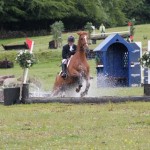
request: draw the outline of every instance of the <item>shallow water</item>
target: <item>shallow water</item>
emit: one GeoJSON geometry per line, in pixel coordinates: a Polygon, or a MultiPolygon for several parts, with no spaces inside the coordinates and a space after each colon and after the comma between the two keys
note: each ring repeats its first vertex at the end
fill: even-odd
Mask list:
{"type": "MultiPolygon", "coordinates": [[[[97,79],[96,77],[90,80],[90,87],[88,93],[89,94],[84,97],[93,97],[110,96],[143,96],[143,87],[116,87],[113,84],[113,83],[108,82],[110,83],[103,82],[103,87],[98,88],[97,85],[97,79]],[[111,84],[112,85],[114,86],[111,87],[106,87],[111,84]]],[[[51,97],[51,91],[46,91],[33,84],[30,84],[29,89],[29,97],[51,97]]],[[[80,93],[77,93],[76,94],[75,88],[73,89],[69,88],[66,92],[65,95],[63,92],[63,96],[68,97],[80,97],[80,94],[82,92],[84,91],[85,87],[85,82],[84,82],[82,87],[80,93]]],[[[0,102],[3,102],[3,89],[4,88],[0,87],[0,102]]],[[[101,80],[104,81],[105,79],[105,77],[101,76],[101,80]]],[[[61,97],[60,95],[59,97],[61,97]]]]}

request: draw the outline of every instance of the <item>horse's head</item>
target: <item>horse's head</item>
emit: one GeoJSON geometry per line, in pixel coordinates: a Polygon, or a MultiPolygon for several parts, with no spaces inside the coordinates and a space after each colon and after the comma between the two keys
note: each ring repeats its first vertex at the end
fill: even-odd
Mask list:
{"type": "Polygon", "coordinates": [[[81,49],[86,50],[88,49],[88,33],[84,31],[77,32],[78,36],[79,34],[79,39],[78,43],[81,49]]]}

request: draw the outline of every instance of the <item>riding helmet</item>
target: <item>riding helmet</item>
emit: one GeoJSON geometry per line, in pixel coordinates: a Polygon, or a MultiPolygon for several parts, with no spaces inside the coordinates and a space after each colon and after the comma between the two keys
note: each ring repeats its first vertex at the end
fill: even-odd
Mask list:
{"type": "Polygon", "coordinates": [[[68,42],[75,42],[75,38],[73,36],[69,36],[68,38],[68,42]]]}

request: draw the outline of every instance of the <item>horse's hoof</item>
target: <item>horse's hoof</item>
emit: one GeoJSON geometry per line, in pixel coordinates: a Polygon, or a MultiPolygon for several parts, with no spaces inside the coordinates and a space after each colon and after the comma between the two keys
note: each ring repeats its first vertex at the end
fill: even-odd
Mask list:
{"type": "Polygon", "coordinates": [[[78,88],[76,88],[76,92],[79,93],[80,89],[78,88]]]}
{"type": "Polygon", "coordinates": [[[85,95],[85,92],[83,92],[79,95],[82,97],[86,96],[85,95]]]}
{"type": "Polygon", "coordinates": [[[81,93],[80,96],[83,97],[86,95],[83,93],[81,93]]]}
{"type": "Polygon", "coordinates": [[[62,98],[66,96],[64,91],[61,95],[62,98]]]}
{"type": "Polygon", "coordinates": [[[87,93],[87,92],[83,92],[79,95],[82,97],[83,97],[88,94],[87,93]]]}

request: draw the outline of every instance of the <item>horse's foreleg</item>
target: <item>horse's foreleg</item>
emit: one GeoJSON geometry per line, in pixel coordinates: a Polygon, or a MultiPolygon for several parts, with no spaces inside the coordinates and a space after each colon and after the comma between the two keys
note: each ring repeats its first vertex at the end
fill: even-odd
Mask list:
{"type": "Polygon", "coordinates": [[[66,95],[66,91],[64,87],[60,87],[54,90],[53,91],[51,94],[51,97],[65,97],[66,95]]]}
{"type": "Polygon", "coordinates": [[[77,93],[80,92],[82,85],[78,85],[78,88],[77,86],[76,91],[77,93]]]}
{"type": "Polygon", "coordinates": [[[83,97],[88,94],[88,92],[90,85],[89,79],[86,79],[86,86],[85,90],[81,93],[81,97],[83,97]]]}
{"type": "Polygon", "coordinates": [[[60,93],[60,88],[57,88],[53,89],[53,90],[51,94],[51,97],[55,97],[58,96],[59,91],[60,93]]]}
{"type": "Polygon", "coordinates": [[[64,87],[66,86],[62,87],[61,91],[61,95],[59,96],[64,97],[66,96],[66,87],[64,87]]]}
{"type": "MultiPolygon", "coordinates": [[[[70,73],[70,77],[71,76],[78,79],[77,83],[78,85],[77,89],[76,87],[76,92],[80,92],[82,85],[82,78],[83,78],[81,73],[76,70],[74,70],[70,73]]],[[[75,80],[75,82],[76,82],[76,81],[75,80]]]]}
{"type": "Polygon", "coordinates": [[[80,92],[82,85],[82,75],[80,75],[79,78],[78,83],[78,87],[76,88],[76,92],[80,92]]]}

